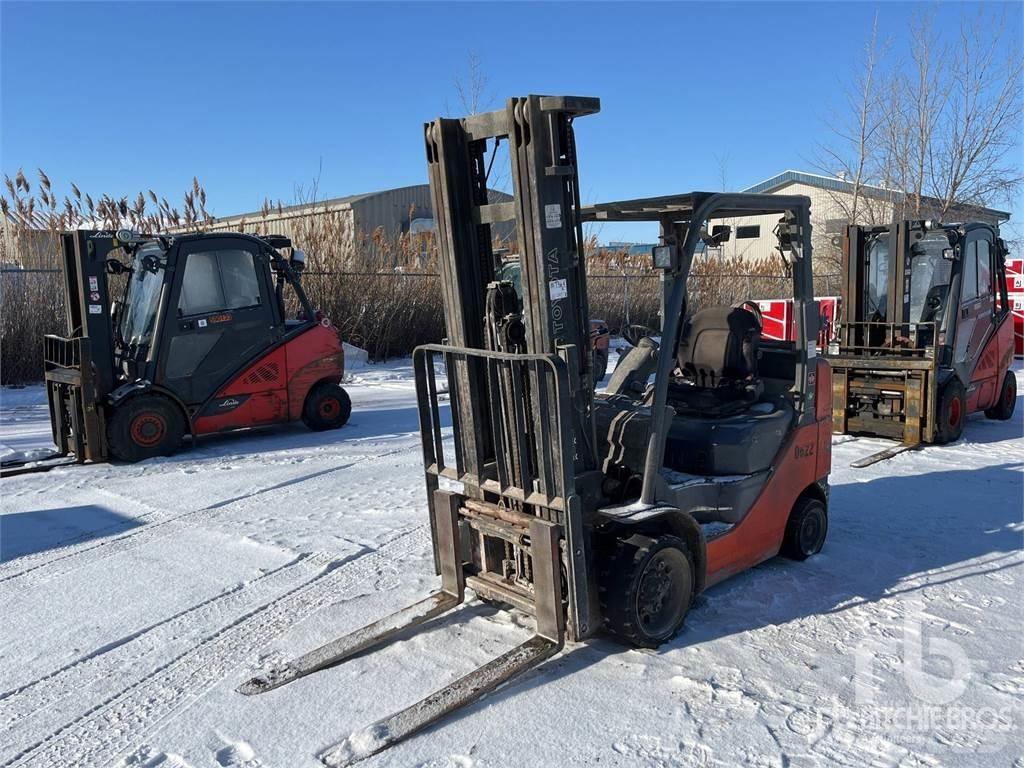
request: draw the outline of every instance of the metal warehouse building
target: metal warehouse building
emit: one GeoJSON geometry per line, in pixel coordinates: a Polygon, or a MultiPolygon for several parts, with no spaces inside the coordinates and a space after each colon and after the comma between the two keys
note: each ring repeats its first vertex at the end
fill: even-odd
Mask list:
{"type": "MultiPolygon", "coordinates": [[[[837,250],[832,241],[834,236],[841,235],[849,221],[855,186],[846,179],[792,170],[788,170],[748,188],[743,192],[795,195],[805,195],[811,199],[811,219],[816,266],[824,266],[828,257],[836,258],[837,250]]],[[[717,249],[709,249],[709,255],[719,255],[723,258],[761,259],[772,256],[777,243],[773,233],[779,216],[761,216],[717,222],[732,226],[730,240],[717,249]]],[[[901,208],[908,195],[900,191],[861,183],[858,223],[870,225],[885,224],[902,215],[901,208]]],[[[962,206],[953,208],[946,216],[947,221],[980,221],[997,224],[1009,219],[1010,213],[985,207],[962,206]]],[[[933,214],[928,209],[937,209],[939,202],[924,197],[925,218],[933,214]]]]}
{"type": "MultiPolygon", "coordinates": [[[[434,216],[429,183],[334,198],[316,202],[222,217],[203,228],[209,231],[239,231],[260,234],[280,234],[290,237],[297,248],[304,248],[303,233],[316,217],[332,217],[332,231],[336,231],[347,240],[340,244],[339,250],[356,255],[359,251],[356,247],[357,239],[362,242],[378,233],[390,239],[406,233],[430,232],[434,227],[434,216]]],[[[505,241],[511,237],[515,225],[510,224],[491,227],[495,235],[505,241]]],[[[510,195],[491,190],[493,202],[512,200],[510,195]]]]}

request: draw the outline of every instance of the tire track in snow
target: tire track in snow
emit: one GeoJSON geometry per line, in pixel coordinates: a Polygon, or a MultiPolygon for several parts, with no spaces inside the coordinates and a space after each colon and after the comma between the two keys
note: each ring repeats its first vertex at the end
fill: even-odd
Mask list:
{"type": "Polygon", "coordinates": [[[90,533],[85,543],[77,543],[11,561],[5,565],[0,565],[1,604],[15,596],[11,581],[19,592],[28,586],[85,566],[165,536],[183,526],[194,527],[228,507],[268,493],[351,467],[368,459],[377,459],[405,451],[395,451],[377,456],[364,456],[348,463],[309,473],[208,505],[199,509],[169,514],[156,521],[140,526],[115,537],[101,538],[106,530],[119,528],[120,524],[90,533]]]}
{"type": "Polygon", "coordinates": [[[48,733],[61,726],[76,701],[57,709],[57,704],[75,692],[87,687],[92,689],[88,695],[95,698],[94,690],[114,680],[141,679],[152,671],[153,658],[193,646],[197,635],[213,632],[241,614],[317,577],[339,557],[328,552],[301,556],[272,570],[106,645],[40,678],[0,694],[0,732],[8,732],[9,738],[0,748],[0,755],[15,753],[31,743],[32,734],[48,733]]]}
{"type": "Polygon", "coordinates": [[[294,588],[270,603],[251,611],[172,659],[145,678],[125,688],[15,756],[4,765],[13,768],[54,768],[73,765],[106,765],[114,762],[141,741],[152,727],[177,711],[183,710],[229,674],[238,665],[272,640],[315,612],[336,602],[355,586],[371,578],[392,563],[425,543],[429,526],[423,524],[402,533],[369,554],[359,555],[305,584],[294,588]]]}

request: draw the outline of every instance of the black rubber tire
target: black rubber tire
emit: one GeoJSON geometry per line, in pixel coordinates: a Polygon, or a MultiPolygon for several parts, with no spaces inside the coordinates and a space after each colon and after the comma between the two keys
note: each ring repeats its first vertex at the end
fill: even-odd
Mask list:
{"type": "Polygon", "coordinates": [[[783,556],[793,560],[802,561],[820,552],[826,538],[828,527],[827,511],[825,505],[818,499],[802,495],[795,503],[788,519],[780,552],[783,556]]]}
{"type": "Polygon", "coordinates": [[[939,444],[945,444],[956,441],[962,434],[964,422],[967,416],[966,401],[964,387],[958,379],[954,377],[945,383],[940,393],[936,414],[937,419],[935,442],[939,444]]]}
{"type": "Polygon", "coordinates": [[[599,385],[604,378],[607,372],[608,360],[608,349],[597,349],[593,351],[594,385],[595,387],[599,385]]]}
{"type": "Polygon", "coordinates": [[[1011,419],[1014,413],[1017,395],[1016,377],[1013,371],[1007,371],[1000,392],[999,401],[992,407],[984,411],[986,417],[990,419],[1003,421],[1011,419]]]}
{"type": "Polygon", "coordinates": [[[340,428],[348,422],[352,407],[350,397],[342,387],[334,383],[322,382],[313,387],[307,395],[303,408],[302,419],[305,425],[313,431],[321,431],[340,428]]]}
{"type": "Polygon", "coordinates": [[[178,406],[166,398],[158,395],[142,395],[131,398],[115,407],[108,418],[107,433],[109,452],[112,458],[127,462],[135,462],[158,456],[171,455],[179,446],[186,431],[185,418],[178,406]]]}
{"type": "Polygon", "coordinates": [[[628,538],[616,540],[612,551],[603,559],[604,565],[599,576],[601,605],[606,628],[611,634],[635,647],[656,648],[676,635],[682,626],[692,602],[695,582],[693,559],[685,543],[677,537],[665,534],[653,538],[642,534],[636,534],[628,538]],[[645,601],[648,609],[655,605],[654,617],[642,605],[645,601]]]}

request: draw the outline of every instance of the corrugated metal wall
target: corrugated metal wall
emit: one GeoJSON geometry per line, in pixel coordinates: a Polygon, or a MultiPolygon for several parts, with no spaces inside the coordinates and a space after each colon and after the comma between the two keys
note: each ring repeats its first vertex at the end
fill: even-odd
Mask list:
{"type": "Polygon", "coordinates": [[[429,185],[424,184],[415,186],[383,191],[378,193],[362,196],[351,202],[354,228],[362,234],[371,234],[381,227],[385,235],[392,237],[406,231],[412,218],[433,218],[431,195],[429,185]]]}

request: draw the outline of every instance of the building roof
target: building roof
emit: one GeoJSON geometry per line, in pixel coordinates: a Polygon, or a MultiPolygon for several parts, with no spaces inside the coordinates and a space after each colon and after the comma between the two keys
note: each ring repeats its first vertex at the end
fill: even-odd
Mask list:
{"type": "MultiPolygon", "coordinates": [[[[402,187],[319,200],[307,203],[300,203],[282,207],[272,206],[269,212],[272,215],[299,213],[312,210],[342,210],[350,208],[354,203],[375,197],[401,192],[425,189],[429,189],[429,184],[421,184],[402,187]]],[[[251,212],[216,217],[216,222],[223,222],[231,220],[261,218],[264,214],[263,209],[251,212]]]]}
{"type": "MultiPolygon", "coordinates": [[[[275,205],[269,209],[268,215],[272,217],[290,217],[314,211],[319,212],[343,210],[351,209],[354,204],[370,200],[374,198],[395,195],[423,193],[430,199],[429,184],[419,184],[393,188],[290,205],[279,208],[275,205]]],[[[252,212],[219,216],[215,217],[215,223],[222,224],[244,220],[262,219],[264,215],[263,209],[252,212]]],[[[488,197],[493,202],[505,202],[514,199],[507,193],[493,189],[488,189],[488,197]]]]}
{"type": "MultiPolygon", "coordinates": [[[[854,188],[853,182],[839,178],[789,169],[742,191],[750,193],[770,193],[791,183],[800,183],[822,189],[853,194],[854,188]]],[[[907,193],[901,190],[870,184],[860,184],[861,193],[867,196],[883,199],[897,199],[907,193]]],[[[1000,220],[1007,220],[1011,217],[1009,212],[981,206],[957,206],[974,208],[1000,220]]]]}

